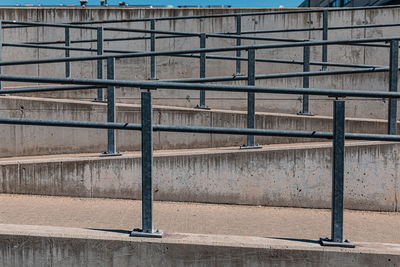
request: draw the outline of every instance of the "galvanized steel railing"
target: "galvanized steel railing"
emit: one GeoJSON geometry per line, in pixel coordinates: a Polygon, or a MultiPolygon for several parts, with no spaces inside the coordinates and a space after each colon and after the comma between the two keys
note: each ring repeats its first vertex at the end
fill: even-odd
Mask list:
{"type": "MultiPolygon", "coordinates": [[[[183,19],[191,19],[233,16],[237,17],[237,30],[234,34],[196,33],[161,31],[155,30],[155,21],[181,18],[153,18],[133,21],[150,21],[151,30],[131,29],[85,26],[73,24],[59,24],[4,21],[0,24],[0,29],[20,27],[59,27],[65,29],[64,46],[55,46],[61,42],[9,43],[0,41],[0,60],[2,46],[65,50],[65,58],[32,59],[26,60],[0,61],[0,72],[2,66],[55,63],[65,63],[65,78],[5,75],[0,73],[0,81],[7,81],[64,84],[64,86],[14,89],[3,89],[1,94],[12,94],[16,93],[98,89],[96,101],[104,101],[103,88],[107,86],[107,122],[65,121],[9,118],[0,118],[0,124],[15,124],[108,129],[108,145],[107,156],[117,155],[115,130],[134,130],[142,132],[142,228],[133,230],[132,236],[162,237],[162,233],[153,227],[153,131],[247,135],[248,139],[246,148],[259,148],[255,143],[255,136],[278,136],[333,139],[332,234],[329,240],[321,240],[321,244],[326,245],[354,247],[354,244],[343,239],[344,139],[363,140],[400,141],[400,136],[396,135],[397,117],[397,100],[400,96],[397,91],[398,75],[398,53],[400,37],[386,37],[327,41],[328,29],[351,29],[357,27],[369,27],[373,25],[365,25],[341,27],[328,27],[327,22],[328,11],[324,10],[295,11],[267,12],[262,15],[307,12],[323,12],[323,28],[278,30],[273,32],[284,31],[323,30],[323,40],[319,41],[265,37],[250,37],[241,35],[264,33],[273,31],[255,31],[241,32],[241,17],[257,13],[213,15],[184,17],[183,19]],[[195,90],[200,92],[200,101],[199,108],[207,108],[205,91],[213,91],[248,92],[248,108],[247,129],[191,126],[154,125],[152,119],[152,90],[157,88],[181,90],[195,90]],[[333,110],[333,132],[255,129],[255,93],[272,94],[298,94],[303,95],[302,115],[311,115],[308,105],[308,95],[331,96],[336,97],[333,110]],[[337,98],[350,97],[389,98],[388,117],[388,134],[345,133],[345,101],[337,98]],[[389,72],[389,85],[388,92],[325,89],[309,88],[309,77],[320,75],[336,75],[369,72],[389,72]],[[390,48],[390,66],[336,63],[327,62],[328,45],[358,45],[390,48]],[[194,57],[199,59],[200,69],[199,78],[191,78],[176,80],[156,81],[156,56],[194,57]],[[122,87],[140,88],[144,90],[141,94],[141,106],[142,120],[140,124],[116,122],[115,86],[122,87]],[[150,81],[115,80],[115,58],[151,57],[150,81]],[[206,59],[232,60],[236,62],[236,74],[241,72],[240,61],[247,61],[248,65],[247,75],[206,78],[206,59]],[[180,38],[182,37],[196,37],[200,39],[199,49],[155,51],[156,38],[180,38]],[[293,61],[282,59],[265,59],[256,57],[256,50],[303,47],[303,61],[293,61]],[[303,72],[256,75],[255,62],[268,62],[303,65],[303,72]],[[127,41],[150,39],[150,52],[104,49],[104,41],[127,41]],[[97,61],[97,79],[71,78],[70,62],[97,61]],[[303,88],[265,87],[255,85],[256,79],[269,79],[283,77],[303,77],[303,88]],[[98,38],[85,40],[70,40],[70,28],[96,30],[98,38]],[[206,37],[219,38],[233,38],[237,40],[236,46],[224,47],[206,48],[206,37]],[[104,31],[135,32],[150,34],[150,36],[116,38],[104,39],[104,31]],[[323,56],[321,62],[310,62],[310,46],[322,46],[323,56]],[[206,82],[229,81],[247,80],[247,86],[204,84],[206,82]],[[270,41],[284,41],[284,43],[249,45],[240,45],[243,39],[270,41]],[[97,49],[70,46],[71,43],[97,42],[97,49]],[[85,56],[71,57],[70,51],[96,52],[97,56],[85,56]],[[236,57],[206,55],[210,53],[236,51],[236,57]],[[326,66],[350,67],[348,70],[326,70],[326,66]],[[310,65],[321,65],[323,71],[310,71],[310,65]],[[107,78],[103,77],[103,60],[107,60],[107,78]],[[247,57],[240,57],[243,50],[249,51],[247,57]]],[[[391,24],[388,26],[400,26],[400,24],[391,24]]]]}

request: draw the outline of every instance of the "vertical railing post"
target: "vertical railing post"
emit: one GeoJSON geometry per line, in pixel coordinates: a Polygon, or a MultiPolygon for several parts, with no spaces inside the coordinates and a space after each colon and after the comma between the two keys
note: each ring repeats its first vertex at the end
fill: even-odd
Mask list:
{"type": "MultiPolygon", "coordinates": [[[[0,21],[0,61],[2,61],[2,53],[3,41],[2,32],[3,34],[2,25],[2,21],[0,21]]],[[[0,91],[2,88],[2,81],[0,81],[0,91]]],[[[0,74],[2,74],[2,68],[0,65],[0,74]]]]}
{"type": "MultiPolygon", "coordinates": [[[[255,93],[253,92],[248,92],[248,104],[247,124],[247,128],[252,129],[256,128],[255,127],[255,93]]],[[[249,49],[248,52],[248,85],[250,86],[254,86],[255,84],[255,50],[253,49],[249,49]]],[[[253,135],[248,135],[247,138],[247,146],[241,146],[242,149],[246,149],[261,148],[261,146],[257,145],[255,145],[255,136],[253,135]]]]}
{"type": "Polygon", "coordinates": [[[135,228],[131,233],[131,236],[146,237],[162,237],[163,232],[153,228],[153,157],[153,134],[152,111],[152,97],[151,92],[141,92],[141,115],[142,131],[141,129],[142,137],[142,229],[135,228]]]}
{"type": "Polygon", "coordinates": [[[344,167],[345,145],[345,101],[339,100],[334,100],[333,119],[333,153],[332,176],[332,207],[331,230],[331,239],[321,239],[321,244],[326,246],[354,247],[354,244],[347,240],[343,240],[343,225],[344,203],[344,167]]]}
{"type": "MultiPolygon", "coordinates": [[[[107,86],[107,122],[116,122],[116,103],[115,90],[115,86],[107,86]]],[[[116,152],[116,129],[108,129],[108,135],[107,152],[102,155],[107,156],[118,156],[123,154],[116,152]]],[[[110,56],[107,60],[107,80],[115,80],[115,58],[110,56]]]]}
{"type": "MultiPolygon", "coordinates": [[[[323,33],[322,39],[326,41],[327,39],[328,41],[328,22],[329,14],[328,10],[323,10],[323,28],[322,35],[323,33]]],[[[323,45],[322,48],[322,62],[327,62],[328,52],[328,47],[327,45],[323,45]]],[[[324,65],[322,66],[322,70],[326,70],[328,66],[324,65]]]]}
{"type": "MultiPolygon", "coordinates": [[[[310,70],[310,47],[308,46],[304,46],[303,53],[303,72],[309,72],[310,70]]],[[[313,115],[309,110],[309,96],[308,94],[304,94],[303,96],[302,111],[297,114],[300,115],[307,115],[311,116],[313,115]]],[[[309,88],[309,76],[303,76],[303,88],[309,88]]]]}
{"type": "MultiPolygon", "coordinates": [[[[65,29],[65,46],[68,47],[70,46],[70,29],[71,28],[67,27],[65,29]]],[[[65,77],[67,78],[71,77],[71,66],[70,62],[65,62],[65,77]]],[[[65,50],[65,57],[68,58],[70,57],[70,50],[65,50]]]]}
{"type": "MultiPolygon", "coordinates": [[[[390,47],[390,55],[389,78],[389,92],[397,92],[398,88],[398,69],[399,47],[399,40],[392,40],[390,47]]],[[[395,135],[397,134],[397,99],[393,98],[389,98],[388,117],[388,134],[395,135]]]]}
{"type": "MultiPolygon", "coordinates": [[[[104,53],[104,44],[103,27],[98,27],[97,30],[97,55],[103,55],[104,53]]],[[[97,63],[97,78],[99,79],[103,79],[104,76],[103,71],[103,60],[98,60],[97,63]]],[[[104,92],[103,88],[98,88],[97,91],[97,98],[93,101],[98,102],[104,102],[104,92]]]]}
{"type": "MultiPolygon", "coordinates": [[[[206,76],[206,53],[200,53],[200,78],[205,78],[206,76]]],[[[196,106],[196,108],[203,109],[211,109],[207,106],[206,105],[206,94],[205,90],[200,90],[200,104],[196,106]]],[[[204,33],[203,32],[200,36],[200,48],[206,48],[206,34],[204,33]]]]}
{"type": "MultiPolygon", "coordinates": [[[[156,58],[155,56],[151,56],[151,61],[150,68],[151,66],[150,75],[150,79],[152,80],[156,80],[156,58]]],[[[151,33],[150,36],[150,48],[151,52],[157,51],[156,50],[156,37],[155,33],[151,33]]],[[[150,22],[150,29],[154,31],[155,29],[155,21],[153,18],[150,22]]]]}
{"type": "MultiPolygon", "coordinates": [[[[241,21],[241,15],[237,15],[236,18],[236,33],[237,35],[241,35],[241,30],[242,26],[241,21]]],[[[241,62],[238,58],[236,61],[236,75],[241,75],[241,62]]],[[[237,46],[241,46],[241,38],[237,38],[236,40],[236,44],[237,46]]],[[[236,57],[241,57],[241,50],[237,50],[236,53],[236,57]]]]}

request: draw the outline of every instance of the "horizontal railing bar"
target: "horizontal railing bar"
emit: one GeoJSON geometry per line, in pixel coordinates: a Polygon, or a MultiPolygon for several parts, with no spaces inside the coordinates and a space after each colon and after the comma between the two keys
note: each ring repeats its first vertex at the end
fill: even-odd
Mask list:
{"type": "Polygon", "coordinates": [[[59,120],[32,119],[7,118],[0,118],[0,124],[26,125],[46,126],[63,127],[89,128],[102,129],[109,129],[132,130],[141,130],[141,124],[127,123],[119,123],[101,122],[81,121],[59,120]]]}
{"type": "Polygon", "coordinates": [[[185,54],[200,53],[222,52],[255,49],[291,48],[298,47],[309,46],[332,45],[355,43],[374,42],[383,42],[395,40],[400,40],[400,37],[382,37],[378,38],[368,38],[347,40],[315,41],[311,41],[291,43],[265,44],[252,45],[238,46],[222,47],[197,49],[179,50],[160,51],[125,54],[104,55],[92,56],[86,56],[63,58],[53,58],[30,60],[8,61],[0,62],[0,66],[14,65],[37,64],[78,61],[91,60],[98,60],[105,59],[109,57],[120,58],[152,56],[161,56],[185,54]]]}
{"type": "MultiPolygon", "coordinates": [[[[153,130],[156,131],[174,132],[197,133],[229,134],[236,135],[249,135],[266,136],[289,137],[317,138],[326,139],[333,139],[333,132],[302,131],[296,130],[282,130],[260,129],[238,128],[211,127],[197,126],[183,126],[161,125],[153,125],[153,130]]],[[[345,138],[349,140],[358,140],[381,141],[400,141],[400,135],[376,134],[350,133],[345,133],[345,138]]]]}
{"type": "MultiPolygon", "coordinates": [[[[149,36],[142,36],[140,37],[134,37],[114,38],[106,38],[102,41],[105,42],[110,42],[138,40],[148,40],[152,38],[149,36]]],[[[65,40],[60,40],[58,41],[38,42],[26,42],[24,43],[31,44],[45,44],[43,45],[50,44],[56,44],[65,43],[65,40]]],[[[161,36],[157,36],[154,38],[159,39],[180,38],[186,38],[186,36],[174,35],[165,35],[161,36]]],[[[92,43],[97,42],[97,39],[88,39],[84,40],[71,40],[70,43],[92,43]]]]}
{"type": "MultiPolygon", "coordinates": [[[[281,73],[267,74],[261,74],[254,76],[258,80],[272,79],[281,78],[306,77],[315,76],[338,75],[349,74],[361,73],[382,72],[389,71],[388,66],[383,68],[358,69],[344,70],[334,70],[324,71],[302,72],[281,73]]],[[[238,76],[234,75],[235,76],[220,76],[216,77],[196,78],[190,78],[175,80],[163,80],[161,81],[172,82],[197,83],[211,82],[234,81],[243,80],[247,80],[249,76],[243,75],[238,76]]]]}
{"type": "Polygon", "coordinates": [[[63,46],[59,46],[43,45],[33,44],[15,43],[3,43],[2,45],[5,47],[15,47],[34,48],[50,49],[55,50],[63,50],[78,51],[93,52],[97,52],[97,49],[89,48],[77,47],[67,46],[69,47],[63,46]]]}
{"type": "MultiPolygon", "coordinates": [[[[0,90],[0,92],[7,91],[5,90],[15,91],[19,91],[19,93],[43,92],[62,91],[80,90],[93,89],[101,88],[104,86],[92,85],[79,85],[75,86],[56,86],[38,87],[34,87],[14,88],[9,88],[0,90]]],[[[6,93],[1,93],[4,94],[6,93]]]]}
{"type": "MultiPolygon", "coordinates": [[[[185,126],[163,125],[153,125],[153,131],[173,132],[219,134],[245,135],[268,136],[291,137],[316,138],[325,139],[332,139],[333,135],[332,132],[301,131],[297,130],[281,130],[259,129],[237,128],[212,127],[198,126],[185,126]]],[[[141,130],[142,128],[141,124],[129,123],[96,122],[86,121],[54,120],[37,119],[15,118],[6,118],[0,117],[0,124],[23,125],[45,126],[62,127],[90,128],[99,129],[135,130],[141,130]]],[[[391,141],[400,141],[400,135],[374,134],[350,133],[345,133],[345,138],[349,140],[391,141]]]]}
{"type": "Polygon", "coordinates": [[[89,85],[91,86],[84,85],[80,85],[78,86],[59,86],[49,87],[51,86],[45,87],[34,87],[14,88],[9,88],[0,90],[1,95],[2,94],[11,94],[26,93],[47,92],[68,91],[84,90],[91,89],[102,88],[105,86],[97,85],[89,85]]]}
{"type": "MultiPolygon", "coordinates": [[[[358,64],[344,63],[328,62],[324,62],[312,61],[311,60],[310,65],[324,66],[322,65],[337,67],[344,67],[367,68],[383,68],[386,66],[380,65],[372,65],[358,64]]],[[[299,60],[276,59],[260,58],[256,58],[255,61],[258,62],[274,63],[291,64],[303,65],[303,61],[299,60]]],[[[206,56],[207,59],[229,60],[233,60],[248,61],[247,57],[224,56],[206,56]]],[[[201,57],[198,55],[177,55],[176,57],[199,58],[201,57]]],[[[112,52],[116,52],[119,50],[108,50],[108,51],[112,52]]]]}
{"type": "Polygon", "coordinates": [[[210,33],[206,33],[204,34],[208,37],[218,38],[241,39],[254,40],[273,41],[277,41],[296,42],[300,42],[309,41],[309,39],[293,39],[289,38],[269,37],[257,37],[243,36],[236,34],[220,34],[210,33]]]}
{"type": "MultiPolygon", "coordinates": [[[[240,33],[243,34],[255,34],[272,33],[276,33],[295,32],[311,31],[316,30],[323,30],[323,28],[294,28],[292,29],[286,29],[268,30],[262,30],[244,31],[240,33]]],[[[228,32],[225,34],[236,34],[236,32],[228,32]]]]}
{"type": "MultiPolygon", "coordinates": [[[[32,22],[20,21],[16,21],[2,20],[3,25],[4,24],[12,24],[27,25],[43,27],[49,27],[68,28],[72,28],[92,30],[97,30],[98,28],[99,27],[89,26],[81,26],[69,24],[55,23],[32,22]]],[[[154,30],[138,29],[120,28],[104,27],[103,29],[104,31],[125,32],[133,32],[148,33],[163,34],[167,34],[182,35],[190,37],[195,36],[200,36],[200,33],[180,32],[166,31],[154,30]]],[[[4,29],[8,26],[3,26],[4,29]]]]}
{"type": "MultiPolygon", "coordinates": [[[[0,81],[30,82],[47,83],[74,84],[123,87],[129,87],[140,88],[150,90],[154,90],[158,88],[168,89],[193,90],[218,91],[241,92],[267,93],[280,94],[302,94],[317,95],[335,97],[355,97],[378,98],[400,98],[400,92],[390,92],[351,90],[323,89],[317,88],[299,88],[277,87],[249,86],[228,85],[206,84],[197,84],[173,82],[145,81],[111,80],[97,79],[69,78],[47,77],[1,75],[0,76],[0,81]]],[[[4,94],[19,93],[19,90],[0,90],[4,94]]],[[[42,90],[37,90],[38,92],[42,90]]]]}
{"type": "MultiPolygon", "coordinates": [[[[149,37],[143,36],[141,37],[134,37],[114,38],[106,38],[102,41],[106,42],[121,41],[140,40],[146,40],[151,38],[149,37]]],[[[58,41],[37,42],[25,42],[23,43],[30,44],[35,44],[42,45],[40,44],[46,45],[57,44],[61,44],[65,43],[65,40],[60,40],[58,41]]],[[[85,39],[81,40],[70,40],[70,43],[92,43],[97,42],[97,39],[85,39]]]]}

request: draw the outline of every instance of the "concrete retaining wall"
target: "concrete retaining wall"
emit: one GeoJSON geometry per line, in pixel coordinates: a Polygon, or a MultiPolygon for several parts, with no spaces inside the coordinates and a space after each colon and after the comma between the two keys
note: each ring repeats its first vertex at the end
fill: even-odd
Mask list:
{"type": "Polygon", "coordinates": [[[19,225],[0,225],[0,264],[4,266],[165,266],[267,266],[275,265],[284,266],[297,266],[301,265],[314,266],[395,266],[400,262],[399,245],[393,244],[382,244],[360,243],[356,249],[323,248],[313,242],[289,241],[285,240],[251,237],[186,234],[167,234],[163,239],[155,239],[133,238],[128,236],[127,231],[103,230],[93,230],[70,228],[29,226],[19,225]]]}
{"type": "MultiPolygon", "coordinates": [[[[216,14],[239,12],[268,11],[272,9],[147,9],[117,8],[104,9],[94,8],[0,8],[0,19],[52,22],[123,19],[150,17],[159,17],[216,14]]],[[[264,29],[313,28],[321,27],[321,13],[311,14],[295,14],[243,17],[243,31],[264,29]]],[[[352,75],[312,78],[311,87],[374,90],[388,90],[387,73],[374,74],[352,75]]],[[[393,23],[399,21],[400,8],[384,8],[370,10],[336,11],[330,13],[329,26],[358,25],[369,23],[393,23]]],[[[330,46],[329,51],[329,61],[336,62],[359,63],[387,65],[389,61],[389,50],[385,48],[377,48],[353,46],[330,46]]],[[[218,32],[235,31],[235,18],[226,17],[199,20],[169,21],[157,22],[156,29],[192,32],[218,32]]],[[[161,79],[199,77],[198,59],[190,59],[162,57],[157,59],[157,76],[161,79]]],[[[4,42],[64,40],[64,32],[57,28],[20,28],[18,29],[5,29],[4,42]]],[[[149,58],[141,59],[121,59],[116,62],[116,79],[149,79],[149,58]]],[[[266,101],[258,101],[257,110],[294,113],[301,109],[298,97],[262,96],[266,101]]],[[[330,31],[329,36],[331,40],[340,39],[391,36],[397,35],[397,30],[395,27],[330,31]]],[[[4,67],[3,73],[37,75],[64,76],[64,63],[56,64],[4,67]]],[[[64,51],[55,51],[4,47],[4,60],[52,57],[64,57],[64,51]]],[[[245,94],[209,94],[209,106],[227,109],[245,110],[245,94]],[[229,99],[226,102],[220,99],[229,99]]],[[[198,93],[178,92],[167,92],[159,95],[156,103],[162,104],[192,107],[198,103],[198,93]]],[[[370,102],[368,109],[356,102],[349,109],[349,116],[383,118],[387,115],[381,110],[387,107],[382,101],[370,102]]],[[[180,38],[175,40],[163,40],[157,42],[157,50],[182,49],[199,47],[199,38],[180,38]]],[[[293,48],[289,49],[274,49],[257,52],[257,57],[280,58],[295,60],[302,60],[302,48],[293,48]]],[[[235,64],[224,61],[208,60],[207,65],[207,76],[233,75],[235,64]]],[[[257,65],[257,73],[264,74],[282,72],[301,71],[301,65],[262,63],[257,65]]],[[[72,63],[73,77],[96,77],[96,67],[95,62],[72,63]]],[[[114,49],[119,48],[134,50],[149,50],[149,41],[134,41],[130,42],[106,42],[106,47],[114,49]]],[[[289,32],[273,35],[280,37],[310,39],[321,39],[321,32],[317,31],[289,32]]],[[[310,110],[321,115],[331,114],[331,110],[326,108],[326,101],[312,101],[310,110]]],[[[78,30],[71,30],[72,39],[82,39],[95,38],[94,31],[78,30]]],[[[207,38],[208,47],[235,45],[235,40],[207,38]]],[[[301,86],[301,79],[292,78],[265,83],[283,86],[301,86]]],[[[107,24],[111,27],[149,28],[148,23],[124,23],[107,24]]],[[[130,93],[122,93],[118,96],[126,102],[137,102],[137,95],[130,93]]],[[[321,61],[321,47],[312,47],[312,60],[321,61]]],[[[122,33],[106,32],[105,37],[119,37],[122,33]]],[[[86,98],[86,94],[78,94],[72,93],[71,97],[86,98]]],[[[95,48],[95,43],[78,45],[85,47],[95,48]]],[[[83,55],[88,53],[71,52],[73,56],[83,55]]],[[[253,41],[243,41],[243,44],[262,43],[253,41]]],[[[247,64],[243,64],[242,72],[246,74],[247,64]]],[[[144,34],[132,34],[132,36],[141,36],[144,34]]],[[[223,53],[231,56],[235,53],[223,53]]],[[[313,71],[320,67],[312,67],[313,71]]]]}
{"type": "MultiPolygon", "coordinates": [[[[57,127],[47,127],[12,125],[1,125],[0,130],[0,157],[22,156],[52,154],[97,152],[101,153],[106,151],[107,139],[106,130],[101,130],[57,127]]],[[[2,96],[0,100],[0,116],[22,118],[35,118],[61,120],[106,121],[106,105],[98,103],[68,100],[56,100],[20,97],[2,96]]],[[[245,112],[216,110],[206,111],[197,109],[164,107],[156,106],[154,110],[154,124],[229,127],[246,128],[247,116],[245,112]]],[[[202,134],[166,133],[155,132],[154,143],[155,149],[170,149],[239,146],[246,143],[246,136],[202,134]]],[[[265,129],[284,129],[322,131],[331,131],[332,125],[332,119],[328,117],[318,116],[313,117],[272,113],[258,113],[256,117],[256,128],[265,129]]],[[[381,133],[386,133],[387,126],[384,120],[347,119],[346,132],[381,133]]],[[[117,131],[117,150],[122,151],[140,150],[141,142],[140,132],[132,131],[117,131]]],[[[140,123],[140,106],[122,104],[117,107],[118,114],[117,121],[122,122],[140,123]]],[[[314,142],[319,139],[266,137],[256,137],[256,142],[263,145],[281,143],[314,142]]]]}
{"type": "MultiPolygon", "coordinates": [[[[332,172],[331,143],[316,144],[272,145],[259,150],[244,151],[236,148],[179,151],[173,152],[156,152],[154,160],[154,185],[155,199],[160,200],[278,206],[285,206],[315,208],[329,208],[331,204],[331,178],[332,172]]],[[[86,155],[73,156],[5,159],[0,162],[0,192],[88,197],[103,197],[137,199],[141,199],[141,161],[139,153],[127,154],[120,157],[105,158],[86,155]]],[[[345,209],[399,211],[398,202],[399,190],[399,144],[374,142],[359,142],[346,145],[345,172],[345,209]]]]}
{"type": "MultiPolygon", "coordinates": [[[[310,87],[315,88],[340,89],[356,90],[388,91],[388,73],[371,73],[369,74],[359,74],[340,76],[324,76],[314,77],[310,79],[310,87]]],[[[256,111],[261,112],[275,112],[291,114],[295,114],[302,110],[302,99],[300,95],[256,94],[256,111]]],[[[346,113],[348,117],[386,119],[387,115],[388,103],[386,99],[346,98],[346,113]]],[[[153,92],[153,103],[157,105],[164,105],[193,108],[199,104],[199,91],[178,90],[170,89],[158,89],[153,92]]],[[[206,92],[206,104],[213,109],[218,109],[247,111],[247,93],[223,92],[206,92]]],[[[59,98],[85,100],[91,101],[96,98],[97,94],[96,90],[87,90],[85,91],[53,92],[47,93],[21,94],[27,96],[36,96],[50,98],[59,98]]],[[[314,114],[326,116],[332,116],[332,111],[331,104],[332,98],[323,96],[310,96],[310,111],[314,114]]],[[[140,104],[140,91],[136,88],[118,88],[116,92],[118,102],[140,104]]],[[[260,80],[255,84],[262,86],[285,87],[302,87],[302,80],[298,78],[286,78],[288,79],[260,80]]],[[[230,84],[241,85],[246,85],[246,82],[240,81],[228,83],[230,84]]],[[[400,109],[398,115],[400,118],[400,109]]]]}

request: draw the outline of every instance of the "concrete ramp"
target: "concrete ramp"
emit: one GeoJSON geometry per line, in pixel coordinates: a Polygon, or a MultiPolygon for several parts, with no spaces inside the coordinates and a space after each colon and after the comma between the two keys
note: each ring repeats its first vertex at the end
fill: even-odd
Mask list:
{"type": "MultiPolygon", "coordinates": [[[[331,156],[332,142],[264,146],[264,149],[241,150],[237,147],[164,151],[154,151],[154,195],[157,200],[219,203],[316,208],[329,208],[331,204],[332,164],[331,156]]],[[[101,157],[97,154],[78,154],[12,158],[4,158],[0,160],[0,193],[14,193],[67,196],[141,199],[141,152],[131,152],[119,157],[101,157]]],[[[384,142],[351,142],[346,145],[345,164],[345,208],[360,210],[398,211],[399,181],[399,144],[384,142]]]]}
{"type": "Polygon", "coordinates": [[[257,237],[186,234],[167,233],[163,239],[149,239],[129,237],[128,231],[116,231],[104,229],[96,230],[42,226],[10,225],[1,224],[0,229],[0,264],[4,266],[175,266],[310,266],[397,266],[400,262],[400,244],[358,243],[355,249],[332,248],[322,247],[315,240],[292,240],[263,238],[257,237]]]}
{"type": "MultiPolygon", "coordinates": [[[[15,125],[0,125],[0,157],[28,156],[37,155],[75,153],[101,153],[107,150],[107,131],[105,130],[15,125]]],[[[9,96],[0,96],[0,116],[19,118],[29,118],[57,120],[74,120],[107,122],[107,109],[106,104],[72,100],[9,96]]],[[[155,106],[153,114],[155,124],[194,126],[226,127],[247,128],[247,113],[242,111],[220,110],[201,110],[197,109],[162,106],[155,106]]],[[[246,136],[203,134],[198,134],[154,132],[154,149],[190,149],[219,147],[240,146],[246,143],[246,136]]],[[[300,130],[332,132],[332,118],[327,116],[300,116],[292,114],[257,112],[256,117],[256,128],[265,129],[300,130]]],[[[348,118],[346,124],[346,131],[356,133],[387,133],[387,120],[376,119],[348,118]]],[[[134,131],[117,131],[117,151],[131,151],[140,150],[141,144],[140,132],[134,131]]],[[[117,104],[117,122],[140,123],[140,105],[134,104],[117,104]]],[[[264,145],[322,141],[317,139],[276,137],[256,137],[256,143],[264,145]]]]}

